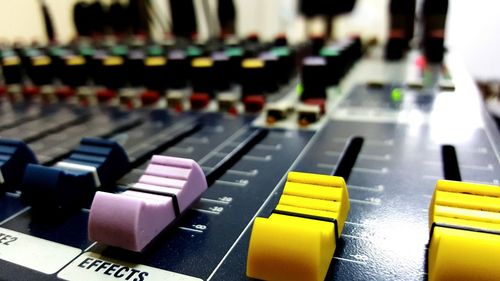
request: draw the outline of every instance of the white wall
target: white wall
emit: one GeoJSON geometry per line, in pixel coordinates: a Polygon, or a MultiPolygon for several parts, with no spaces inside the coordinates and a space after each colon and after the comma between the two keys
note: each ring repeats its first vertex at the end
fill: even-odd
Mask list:
{"type": "MultiPolygon", "coordinates": [[[[0,0],[0,40],[10,40],[8,41],[19,40],[28,41],[35,40],[42,41],[43,37],[43,22],[41,12],[39,6],[38,1],[34,0],[0,0]]],[[[56,25],[58,35],[65,39],[70,37],[73,32],[69,25],[71,18],[70,7],[73,1],[65,0],[47,0],[56,25]]]]}
{"type": "MultiPolygon", "coordinates": [[[[500,0],[450,0],[447,35],[447,44],[450,49],[461,56],[473,76],[484,79],[495,78],[500,79],[500,56],[498,52],[500,45],[500,18],[498,14],[500,10],[500,0]]],[[[237,26],[237,30],[242,36],[252,32],[259,32],[263,38],[272,38],[276,33],[286,32],[293,41],[303,38],[305,31],[303,20],[299,18],[295,9],[298,0],[235,0],[238,10],[239,20],[237,26]]],[[[43,41],[44,37],[41,13],[36,0],[0,0],[0,41],[10,41],[22,39],[26,42],[34,40],[43,41]]],[[[354,33],[360,33],[366,37],[376,37],[380,40],[385,39],[387,32],[387,6],[388,0],[358,0],[357,6],[351,15],[339,17],[335,23],[335,33],[339,38],[354,33]]],[[[77,0],[46,0],[49,6],[54,19],[58,38],[63,41],[68,40],[74,36],[74,28],[72,22],[71,7],[77,0]]],[[[160,14],[169,17],[166,7],[167,0],[153,0],[160,14]]],[[[199,23],[202,36],[207,34],[207,28],[205,24],[205,18],[202,16],[199,23]]],[[[209,1],[213,7],[216,0],[196,0],[197,14],[202,15],[199,9],[202,1],[209,1]]],[[[161,36],[161,29],[156,26],[155,31],[155,36],[161,36]]],[[[106,0],[102,2],[111,2],[106,0]]]]}
{"type": "Polygon", "coordinates": [[[476,77],[482,79],[500,79],[500,1],[496,0],[452,0],[450,7],[450,16],[448,20],[447,39],[447,44],[451,50],[461,55],[469,71],[476,77]]]}

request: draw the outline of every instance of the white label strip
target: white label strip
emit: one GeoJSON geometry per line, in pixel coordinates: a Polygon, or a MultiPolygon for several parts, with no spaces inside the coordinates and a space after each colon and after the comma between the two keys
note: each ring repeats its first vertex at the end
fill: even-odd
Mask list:
{"type": "Polygon", "coordinates": [[[91,172],[93,176],[95,184],[96,187],[100,187],[101,185],[99,177],[97,173],[97,171],[96,167],[79,164],[61,161],[57,162],[55,166],[61,168],[65,168],[70,170],[74,170],[87,172],[91,172]]]}
{"type": "Polygon", "coordinates": [[[53,242],[21,233],[0,227],[0,259],[7,261],[47,274],[54,274],[76,257],[82,252],[80,249],[53,242]]]}
{"type": "Polygon", "coordinates": [[[91,280],[101,280],[99,281],[114,280],[159,281],[202,281],[202,279],[197,278],[147,266],[138,264],[133,264],[109,258],[93,252],[86,252],[76,259],[59,273],[57,277],[67,280],[80,280],[84,281],[91,280]]]}

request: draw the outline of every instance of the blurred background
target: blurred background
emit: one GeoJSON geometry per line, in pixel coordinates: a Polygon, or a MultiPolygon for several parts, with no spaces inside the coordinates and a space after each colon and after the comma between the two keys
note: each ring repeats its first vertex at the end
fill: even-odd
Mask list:
{"type": "MultiPolygon", "coordinates": [[[[385,44],[390,32],[390,0],[345,0],[341,2],[288,0],[102,0],[18,0],[14,1],[0,0],[0,43],[44,44],[50,41],[64,44],[82,36],[98,37],[111,34],[118,37],[132,33],[141,34],[158,41],[181,34],[190,39],[205,40],[223,35],[235,35],[243,38],[255,33],[263,40],[271,40],[279,34],[285,34],[290,42],[298,42],[304,40],[310,34],[329,34],[331,39],[342,38],[355,34],[360,36],[363,41],[385,44]],[[317,16],[332,7],[336,7],[332,14],[317,16]],[[194,17],[184,16],[194,13],[194,17]]],[[[447,0],[448,4],[444,37],[445,48],[459,57],[482,91],[489,111],[500,119],[500,56],[496,53],[500,45],[500,18],[497,14],[500,9],[500,1],[494,0],[447,0]]],[[[406,10],[408,3],[416,2],[415,37],[420,39],[422,20],[419,16],[423,0],[399,1],[398,9],[406,10]]],[[[413,47],[422,44],[413,40],[413,47]]]]}
{"type": "MultiPolygon", "coordinates": [[[[500,18],[497,13],[500,9],[500,0],[478,0],[472,1],[450,0],[447,21],[446,37],[446,47],[462,58],[467,68],[475,79],[483,81],[500,80],[500,57],[497,52],[500,46],[500,18]]],[[[298,10],[298,0],[234,0],[236,14],[235,29],[236,35],[245,36],[251,33],[258,33],[261,38],[269,39],[280,33],[286,33],[290,41],[297,41],[304,38],[306,28],[304,19],[298,10]]],[[[18,0],[14,1],[0,0],[0,41],[9,42],[19,41],[27,43],[35,40],[42,43],[46,40],[40,3],[36,0],[18,0]]],[[[353,12],[340,15],[334,18],[333,33],[336,37],[342,38],[350,34],[359,34],[365,39],[373,37],[384,43],[388,30],[388,10],[389,0],[357,0],[353,12]]],[[[78,0],[45,0],[52,19],[58,42],[66,42],[77,36],[73,17],[73,9],[78,0]]],[[[151,35],[156,39],[160,39],[171,32],[169,24],[172,19],[168,0],[150,0],[153,17],[151,21],[151,35]]],[[[212,17],[216,17],[217,0],[195,0],[194,3],[197,16],[198,38],[203,39],[208,37],[209,30],[203,9],[204,2],[210,6],[212,17]]],[[[125,1],[101,0],[102,5],[106,8],[114,2],[129,3],[125,1]]],[[[321,23],[313,27],[322,31],[321,23]]],[[[90,4],[96,1],[83,1],[90,4]]]]}

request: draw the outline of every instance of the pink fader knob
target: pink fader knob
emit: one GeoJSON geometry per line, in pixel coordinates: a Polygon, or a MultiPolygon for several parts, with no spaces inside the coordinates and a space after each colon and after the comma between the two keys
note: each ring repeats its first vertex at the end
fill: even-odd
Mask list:
{"type": "Polygon", "coordinates": [[[191,205],[207,188],[206,178],[200,166],[193,160],[189,159],[155,155],[152,159],[142,177],[128,190],[119,194],[114,194],[102,192],[97,192],[91,207],[88,226],[89,234],[89,239],[104,244],[138,252],[142,251],[153,239],[191,205]]]}

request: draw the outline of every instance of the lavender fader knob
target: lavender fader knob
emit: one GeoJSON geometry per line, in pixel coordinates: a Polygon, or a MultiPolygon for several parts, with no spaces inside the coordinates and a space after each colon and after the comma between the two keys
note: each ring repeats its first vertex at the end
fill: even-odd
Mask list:
{"type": "Polygon", "coordinates": [[[142,251],[145,247],[188,208],[207,188],[207,181],[201,168],[194,160],[188,159],[155,155],[151,161],[142,177],[126,191],[119,194],[114,194],[102,192],[97,192],[91,207],[88,227],[90,240],[96,241],[103,244],[138,252],[142,251]]]}

